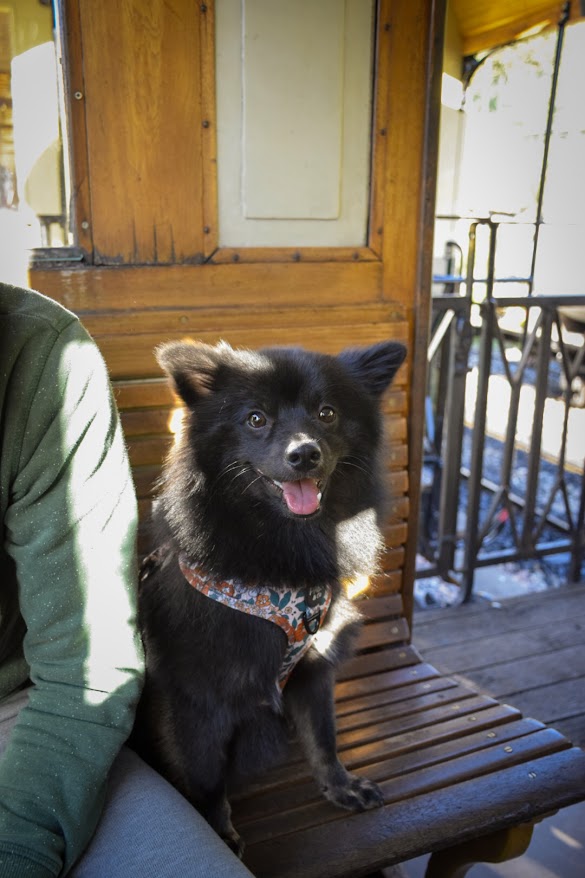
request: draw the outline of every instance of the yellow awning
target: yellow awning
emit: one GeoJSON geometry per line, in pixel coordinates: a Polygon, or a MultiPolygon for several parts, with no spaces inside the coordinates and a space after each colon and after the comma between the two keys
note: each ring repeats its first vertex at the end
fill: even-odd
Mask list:
{"type": "MultiPolygon", "coordinates": [[[[560,2],[552,3],[548,0],[451,0],[452,6],[462,41],[463,55],[470,55],[513,41],[527,32],[540,27],[555,26],[560,19],[564,4],[560,2]]],[[[572,0],[570,17],[572,21],[581,17],[581,5],[579,0],[572,0]]]]}

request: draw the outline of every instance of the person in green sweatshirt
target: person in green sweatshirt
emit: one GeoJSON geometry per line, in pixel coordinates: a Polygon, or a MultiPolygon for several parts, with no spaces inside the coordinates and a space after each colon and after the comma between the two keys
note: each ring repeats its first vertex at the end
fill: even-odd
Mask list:
{"type": "Polygon", "coordinates": [[[41,878],[69,874],[79,878],[202,876],[249,878],[249,873],[182,796],[123,745],[131,730],[143,677],[143,653],[136,625],[136,502],[124,442],[104,363],[97,348],[75,316],[40,293],[0,284],[0,613],[0,878],[41,878]]]}

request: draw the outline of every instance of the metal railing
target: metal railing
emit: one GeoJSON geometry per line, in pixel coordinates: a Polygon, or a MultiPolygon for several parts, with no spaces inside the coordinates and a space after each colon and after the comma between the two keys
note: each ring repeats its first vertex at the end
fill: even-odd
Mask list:
{"type": "Polygon", "coordinates": [[[467,276],[455,273],[434,277],[449,292],[433,296],[433,322],[428,354],[429,371],[426,420],[426,441],[419,551],[431,565],[417,571],[418,578],[436,574],[461,586],[464,601],[472,595],[475,569],[486,565],[537,558],[556,553],[570,553],[569,579],[579,580],[584,546],[585,442],[581,443],[583,458],[567,470],[567,444],[570,434],[570,412],[574,393],[583,391],[585,372],[585,327],[567,343],[564,308],[578,306],[585,309],[585,296],[531,296],[531,285],[526,296],[505,296],[493,294],[503,282],[528,283],[526,278],[495,278],[494,271],[498,223],[487,219],[470,222],[467,276]],[[542,451],[542,434],[545,411],[549,407],[552,365],[557,369],[555,418],[561,422],[555,454],[544,462],[542,451]],[[486,277],[474,277],[476,232],[480,225],[487,227],[489,242],[486,277]],[[494,404],[494,393],[502,396],[495,403],[508,406],[502,437],[495,441],[488,434],[488,404],[494,404]],[[527,429],[525,405],[521,411],[521,397],[529,387],[533,402],[527,429]],[[470,401],[467,376],[472,368],[476,382],[475,402],[470,401]],[[493,535],[506,528],[507,545],[493,548],[493,535]],[[507,319],[511,309],[525,316],[512,330],[507,319]],[[485,290],[481,302],[473,303],[473,293],[479,283],[485,290]],[[526,438],[520,443],[517,437],[521,412],[526,438]],[[486,444],[489,440],[493,446],[490,452],[490,467],[486,467],[486,444]],[[547,480],[542,478],[543,462],[547,468],[547,480]],[[510,362],[510,347],[514,347],[514,362],[510,362]],[[520,453],[522,476],[518,474],[520,453]]]}
{"type": "MultiPolygon", "coordinates": [[[[580,578],[584,547],[585,483],[585,442],[581,440],[580,461],[573,460],[570,474],[567,465],[567,445],[571,428],[569,415],[574,393],[585,408],[585,318],[576,324],[576,343],[570,345],[566,339],[566,307],[585,308],[585,296],[534,296],[536,263],[543,220],[543,205],[564,35],[570,15],[570,3],[566,2],[559,17],[534,222],[530,266],[527,276],[497,277],[495,271],[498,233],[503,223],[490,218],[470,220],[466,258],[459,242],[446,241],[445,274],[433,277],[434,285],[443,287],[441,294],[433,295],[433,318],[428,356],[428,385],[426,419],[426,449],[421,500],[419,551],[429,565],[416,571],[419,578],[437,575],[460,585],[464,601],[471,597],[476,568],[506,561],[521,561],[566,552],[571,556],[566,576],[574,582],[580,578]],[[553,460],[547,460],[548,478],[543,478],[542,430],[551,382],[551,364],[560,369],[560,386],[557,390],[557,414],[561,427],[553,460]],[[502,436],[495,442],[488,434],[488,406],[496,393],[502,395],[501,405],[508,406],[502,436]],[[530,386],[534,396],[524,451],[517,438],[523,392],[530,386]],[[478,230],[488,234],[482,277],[476,274],[478,230]],[[477,380],[476,394],[472,405],[466,398],[468,374],[472,366],[477,380]],[[508,358],[507,340],[516,331],[515,367],[508,358]],[[514,331],[506,319],[513,308],[524,316],[514,331]],[[526,295],[501,295],[503,290],[525,289],[526,295]],[[504,530],[506,538],[497,548],[495,536],[504,530]],[[520,452],[526,458],[518,465],[520,452]]],[[[462,217],[437,217],[452,222],[456,228],[462,217]]]]}

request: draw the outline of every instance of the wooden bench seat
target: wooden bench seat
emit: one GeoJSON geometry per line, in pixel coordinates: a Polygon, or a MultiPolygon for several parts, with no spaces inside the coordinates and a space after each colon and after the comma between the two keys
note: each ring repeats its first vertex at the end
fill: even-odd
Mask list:
{"type": "Polygon", "coordinates": [[[488,860],[499,845],[502,860],[522,852],[531,831],[519,830],[520,848],[510,848],[508,835],[493,835],[532,822],[553,811],[585,798],[585,754],[554,730],[534,720],[523,718],[519,711],[454,682],[426,664],[410,644],[399,594],[362,601],[366,618],[359,655],[345,666],[336,688],[339,751],[345,766],[380,783],[386,803],[381,809],[355,814],[337,808],[322,799],[299,749],[294,749],[289,762],[249,786],[244,794],[232,798],[234,822],[246,842],[245,862],[258,878],[335,878],[361,876],[431,851],[458,846],[448,857],[431,858],[428,875],[463,875],[467,869],[459,864],[488,860]],[[471,840],[478,840],[476,847],[461,846],[471,840]]]}

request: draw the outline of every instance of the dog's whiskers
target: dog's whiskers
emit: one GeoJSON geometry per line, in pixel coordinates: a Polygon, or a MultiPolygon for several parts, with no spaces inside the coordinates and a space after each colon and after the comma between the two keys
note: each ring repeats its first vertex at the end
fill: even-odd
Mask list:
{"type": "Polygon", "coordinates": [[[346,465],[345,466],[356,468],[365,474],[369,476],[372,474],[372,468],[361,458],[349,456],[339,460],[338,466],[346,465]]]}
{"type": "Polygon", "coordinates": [[[249,468],[248,465],[239,461],[233,461],[224,468],[218,475],[209,487],[209,494],[205,508],[207,509],[213,502],[217,492],[220,488],[220,482],[228,476],[233,475],[229,483],[231,486],[237,479],[246,474],[249,468]]]}
{"type": "Polygon", "coordinates": [[[263,478],[263,476],[259,474],[257,477],[250,482],[248,484],[243,490],[241,493],[244,494],[250,487],[263,478]]]}

